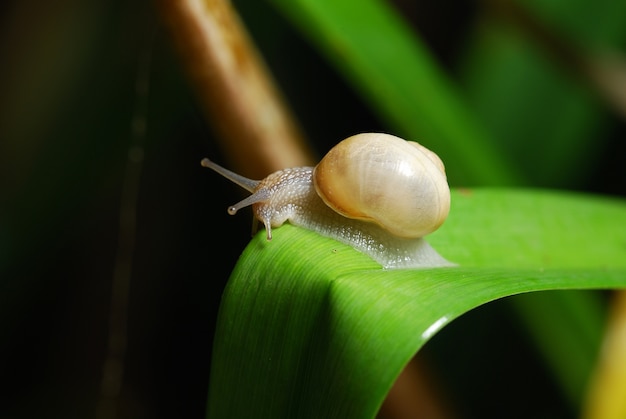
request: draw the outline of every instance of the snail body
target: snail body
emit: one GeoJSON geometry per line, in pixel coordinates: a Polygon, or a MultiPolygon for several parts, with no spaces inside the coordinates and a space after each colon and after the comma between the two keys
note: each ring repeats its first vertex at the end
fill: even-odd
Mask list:
{"type": "Polygon", "coordinates": [[[450,195],[443,164],[436,154],[418,144],[388,134],[366,133],[347,138],[332,148],[316,167],[300,167],[280,170],[259,181],[248,179],[224,168],[207,159],[202,159],[202,165],[212,169],[251,192],[250,196],[227,209],[232,216],[241,208],[251,205],[256,218],[264,224],[268,240],[272,239],[271,230],[287,221],[294,225],[309,229],[347,244],[368,255],[386,268],[452,266],[421,237],[437,229],[447,217],[450,203],[450,195]]]}

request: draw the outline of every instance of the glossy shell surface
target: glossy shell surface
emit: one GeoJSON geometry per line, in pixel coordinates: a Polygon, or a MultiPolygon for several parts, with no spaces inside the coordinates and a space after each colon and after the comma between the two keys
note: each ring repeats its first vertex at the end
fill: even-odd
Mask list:
{"type": "Polygon", "coordinates": [[[316,167],[313,176],[316,190],[324,202],[336,211],[346,217],[374,222],[396,236],[410,238],[422,237],[436,230],[445,220],[448,214],[450,205],[450,194],[443,164],[437,155],[417,143],[407,141],[391,135],[379,133],[356,134],[344,140],[331,149],[316,167]]]}

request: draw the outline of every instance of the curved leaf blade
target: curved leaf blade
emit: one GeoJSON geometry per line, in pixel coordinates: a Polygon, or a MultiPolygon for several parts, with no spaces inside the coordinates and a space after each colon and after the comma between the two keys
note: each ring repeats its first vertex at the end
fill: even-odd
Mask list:
{"type": "Polygon", "coordinates": [[[384,271],[368,257],[334,241],[288,225],[276,229],[272,242],[266,242],[263,234],[257,235],[246,249],[225,290],[215,338],[208,417],[283,416],[310,417],[373,417],[398,374],[418,349],[446,324],[469,310],[498,298],[534,291],[562,289],[593,289],[626,287],[626,231],[615,226],[626,226],[626,206],[625,202],[557,193],[522,191],[475,190],[455,193],[449,222],[430,242],[447,257],[462,264],[457,268],[384,271]],[[595,232],[595,242],[606,253],[600,258],[584,244],[590,231],[595,232]],[[550,246],[557,242],[563,247],[552,254],[550,246]],[[495,236],[482,241],[475,230],[483,229],[482,237],[495,236]]]}

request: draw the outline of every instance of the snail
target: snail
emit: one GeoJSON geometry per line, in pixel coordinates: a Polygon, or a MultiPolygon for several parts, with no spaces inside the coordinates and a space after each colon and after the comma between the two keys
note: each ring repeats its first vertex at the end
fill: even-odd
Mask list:
{"type": "Polygon", "coordinates": [[[443,163],[436,154],[415,142],[407,141],[392,135],[380,133],[363,133],[349,137],[333,147],[315,167],[297,167],[274,172],[262,180],[248,179],[220,166],[206,158],[201,161],[202,166],[212,169],[250,192],[250,196],[228,208],[228,213],[234,215],[242,208],[252,205],[255,217],[265,225],[267,240],[272,240],[272,228],[278,227],[287,221],[294,225],[309,229],[347,244],[368,255],[386,268],[453,266],[422,238],[441,226],[447,217],[450,206],[450,193],[443,163]]]}

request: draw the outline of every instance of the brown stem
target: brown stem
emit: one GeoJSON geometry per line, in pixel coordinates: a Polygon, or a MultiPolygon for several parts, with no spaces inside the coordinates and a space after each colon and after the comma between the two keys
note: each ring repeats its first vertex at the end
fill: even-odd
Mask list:
{"type": "Polygon", "coordinates": [[[224,0],[162,0],[160,4],[163,17],[169,28],[208,119],[212,123],[222,148],[236,171],[254,178],[260,178],[281,168],[314,164],[313,155],[271,78],[265,64],[249,38],[242,23],[228,1],[224,0]]]}

